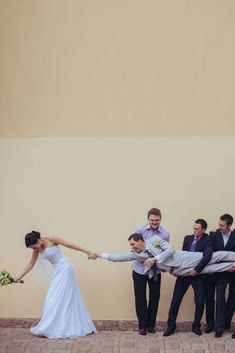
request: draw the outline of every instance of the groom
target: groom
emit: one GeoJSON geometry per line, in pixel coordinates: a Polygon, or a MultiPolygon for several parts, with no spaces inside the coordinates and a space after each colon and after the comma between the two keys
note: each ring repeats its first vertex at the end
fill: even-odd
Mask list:
{"type": "MultiPolygon", "coordinates": [[[[140,261],[145,267],[145,273],[149,275],[150,278],[154,276],[156,268],[156,263],[159,268],[168,272],[176,276],[187,276],[191,270],[193,270],[200,260],[202,259],[203,253],[199,252],[175,251],[169,243],[157,236],[154,236],[144,241],[143,236],[137,233],[135,233],[129,236],[128,240],[132,250],[127,253],[105,253],[97,254],[100,258],[115,262],[123,262],[135,260],[140,261]]],[[[221,272],[229,270],[230,271],[235,270],[235,253],[227,251],[218,251],[213,253],[212,257],[209,263],[205,266],[201,272],[201,274],[205,273],[221,272]]]]}

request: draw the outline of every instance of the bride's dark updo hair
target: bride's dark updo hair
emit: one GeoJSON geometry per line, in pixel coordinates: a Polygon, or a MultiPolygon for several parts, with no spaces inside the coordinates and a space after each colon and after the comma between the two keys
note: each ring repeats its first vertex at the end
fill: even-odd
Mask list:
{"type": "Polygon", "coordinates": [[[33,231],[31,232],[26,234],[25,237],[25,243],[26,247],[31,247],[29,246],[33,245],[37,244],[38,238],[39,240],[41,236],[39,232],[35,231],[33,231]]]}

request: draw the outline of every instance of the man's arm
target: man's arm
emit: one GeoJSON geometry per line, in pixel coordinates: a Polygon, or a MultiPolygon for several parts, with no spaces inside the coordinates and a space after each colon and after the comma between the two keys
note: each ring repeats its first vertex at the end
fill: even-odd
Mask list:
{"type": "Polygon", "coordinates": [[[167,241],[160,238],[159,240],[159,244],[160,248],[162,251],[161,253],[157,253],[155,257],[154,257],[157,262],[159,263],[163,263],[168,257],[172,256],[175,252],[174,248],[170,245],[167,241]]]}
{"type": "Polygon", "coordinates": [[[116,262],[124,262],[134,260],[135,258],[132,251],[127,253],[102,253],[98,255],[101,258],[109,261],[116,262]]]}
{"type": "Polygon", "coordinates": [[[195,267],[189,274],[190,276],[194,276],[198,274],[200,274],[204,267],[208,264],[212,257],[213,252],[213,248],[210,236],[207,236],[205,240],[203,255],[202,259],[200,261],[195,267]]]}
{"type": "Polygon", "coordinates": [[[183,242],[182,249],[184,251],[188,251],[187,248],[188,244],[191,240],[192,243],[192,236],[194,240],[194,237],[191,235],[185,235],[183,242]]]}
{"type": "Polygon", "coordinates": [[[164,265],[164,261],[168,261],[166,260],[175,253],[175,251],[171,245],[165,240],[162,239],[158,236],[154,236],[150,238],[149,238],[146,242],[150,248],[154,258],[150,258],[144,262],[144,266],[152,266],[154,262],[156,262],[160,264],[163,263],[164,265]]]}

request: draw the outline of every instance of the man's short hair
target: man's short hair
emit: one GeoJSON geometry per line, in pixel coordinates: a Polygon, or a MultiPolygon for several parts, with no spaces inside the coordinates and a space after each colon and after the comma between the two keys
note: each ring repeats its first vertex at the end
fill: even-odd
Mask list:
{"type": "Polygon", "coordinates": [[[133,239],[135,241],[140,241],[138,240],[144,241],[144,239],[142,235],[143,234],[135,233],[133,234],[128,237],[128,241],[132,240],[133,239]]]}
{"type": "Polygon", "coordinates": [[[233,218],[232,216],[228,214],[225,214],[221,216],[220,219],[221,220],[225,222],[226,222],[227,226],[230,225],[234,224],[233,223],[233,218]]]}
{"type": "Polygon", "coordinates": [[[161,211],[160,210],[156,208],[153,208],[149,210],[147,214],[147,218],[149,219],[150,215],[152,215],[159,216],[161,219],[161,211]]]}
{"type": "Polygon", "coordinates": [[[206,230],[207,228],[207,222],[203,219],[198,219],[194,222],[197,224],[200,224],[202,228],[206,230]]]}

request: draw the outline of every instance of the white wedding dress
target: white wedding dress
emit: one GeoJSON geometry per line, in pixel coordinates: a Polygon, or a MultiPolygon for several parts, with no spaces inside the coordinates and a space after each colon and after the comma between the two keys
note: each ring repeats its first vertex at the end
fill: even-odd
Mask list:
{"type": "Polygon", "coordinates": [[[62,255],[57,245],[45,248],[45,249],[41,256],[52,264],[53,268],[52,280],[46,296],[42,317],[37,326],[31,328],[30,330],[33,334],[45,336],[49,338],[73,338],[86,335],[95,332],[97,332],[81,296],[76,280],[74,270],[72,265],[67,258],[62,255]]]}

